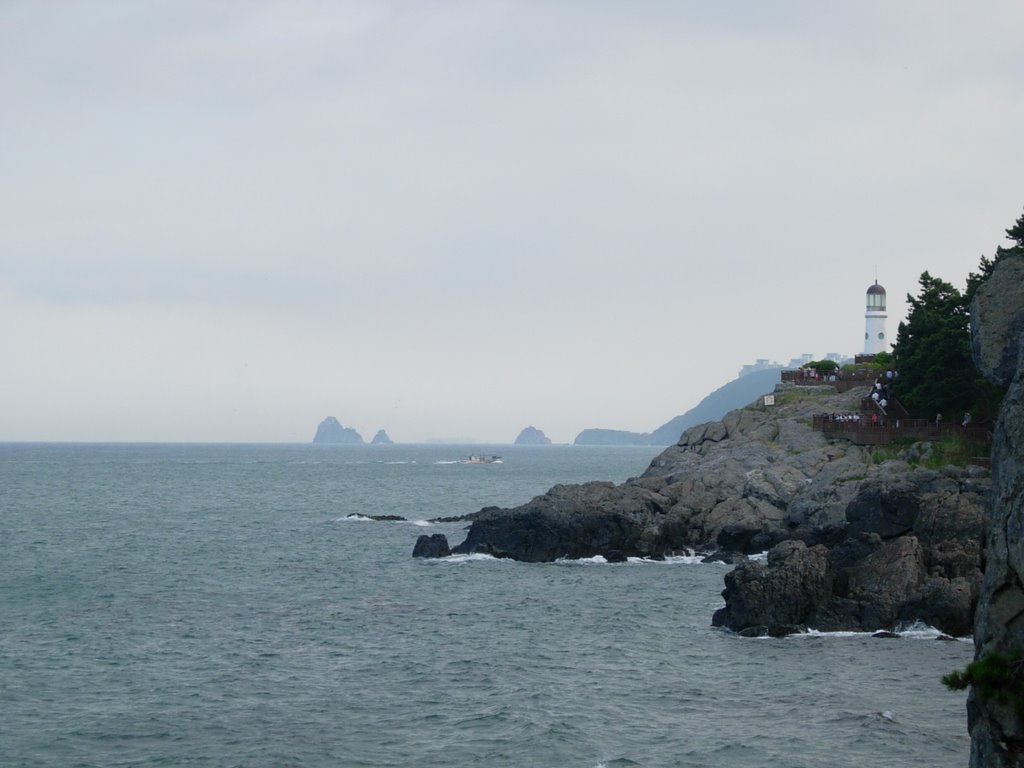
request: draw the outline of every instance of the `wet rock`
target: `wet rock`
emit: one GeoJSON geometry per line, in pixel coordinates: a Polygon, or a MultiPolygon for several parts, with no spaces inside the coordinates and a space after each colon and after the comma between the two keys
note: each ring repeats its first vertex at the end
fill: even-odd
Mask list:
{"type": "Polygon", "coordinates": [[[420,535],[415,544],[412,557],[431,558],[437,558],[446,557],[452,554],[446,536],[442,534],[434,534],[430,535],[420,535]]]}
{"type": "Polygon", "coordinates": [[[743,553],[726,551],[721,550],[707,555],[702,558],[701,562],[706,564],[709,563],[722,563],[735,565],[740,563],[749,561],[749,557],[743,553]]]}

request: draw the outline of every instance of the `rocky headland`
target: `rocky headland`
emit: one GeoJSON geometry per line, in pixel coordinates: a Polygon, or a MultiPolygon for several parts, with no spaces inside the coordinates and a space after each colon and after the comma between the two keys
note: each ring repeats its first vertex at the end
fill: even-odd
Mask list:
{"type": "MultiPolygon", "coordinates": [[[[715,614],[713,623],[748,634],[783,634],[804,628],[876,630],[920,620],[956,635],[968,634],[980,588],[986,500],[991,486],[986,471],[976,467],[929,470],[911,465],[921,446],[900,459],[876,462],[870,449],[827,438],[810,426],[813,414],[857,411],[867,389],[837,394],[831,387],[808,388],[779,384],[774,406],[763,405],[763,400],[687,430],[677,442],[654,459],[644,473],[621,484],[602,482],[557,486],[515,509],[485,508],[475,514],[465,541],[450,549],[454,553],[482,553],[534,562],[601,555],[612,562],[631,557],[661,558],[681,552],[699,551],[740,564],[726,576],[725,607],[715,614]],[[767,551],[767,560],[748,560],[744,556],[767,551]]],[[[448,543],[435,539],[429,547],[420,544],[420,555],[445,551],[448,543]]]]}

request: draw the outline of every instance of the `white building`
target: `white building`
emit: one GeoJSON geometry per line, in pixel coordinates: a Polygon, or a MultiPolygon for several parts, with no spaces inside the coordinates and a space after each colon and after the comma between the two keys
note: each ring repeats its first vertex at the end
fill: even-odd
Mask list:
{"type": "Polygon", "coordinates": [[[875,354],[885,351],[889,351],[889,345],[886,335],[886,290],[876,282],[867,289],[866,296],[865,331],[864,354],[875,354]]]}

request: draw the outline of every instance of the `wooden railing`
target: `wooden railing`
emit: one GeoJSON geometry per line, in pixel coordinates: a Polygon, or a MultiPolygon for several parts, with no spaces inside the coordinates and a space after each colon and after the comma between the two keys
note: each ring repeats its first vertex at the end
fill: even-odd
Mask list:
{"type": "Polygon", "coordinates": [[[781,381],[802,386],[831,386],[841,393],[857,387],[873,385],[878,376],[878,371],[854,371],[840,372],[830,375],[822,375],[812,369],[806,369],[785,370],[781,371],[781,381]]]}
{"type": "Polygon", "coordinates": [[[987,426],[972,426],[964,427],[959,424],[940,422],[924,419],[901,419],[880,417],[877,421],[872,421],[870,415],[860,414],[860,420],[852,420],[852,415],[836,416],[829,414],[821,414],[813,417],[813,427],[829,437],[845,439],[856,444],[867,445],[888,444],[900,439],[937,440],[946,437],[958,437],[978,446],[991,446],[992,432],[987,426]]]}

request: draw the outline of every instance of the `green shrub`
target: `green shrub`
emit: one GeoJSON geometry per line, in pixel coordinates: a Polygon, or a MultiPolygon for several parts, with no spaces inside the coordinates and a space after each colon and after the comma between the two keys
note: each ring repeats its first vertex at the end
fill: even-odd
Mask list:
{"type": "Polygon", "coordinates": [[[938,469],[947,465],[966,466],[970,463],[971,458],[978,455],[980,448],[958,436],[950,436],[933,443],[933,450],[931,456],[921,463],[925,467],[931,469],[938,469]]]}
{"type": "Polygon", "coordinates": [[[1024,718],[1024,664],[1019,651],[1015,651],[1009,656],[996,652],[988,652],[968,665],[964,670],[951,672],[941,678],[944,685],[953,690],[963,690],[972,685],[981,698],[1012,706],[1019,717],[1024,718]]]}

